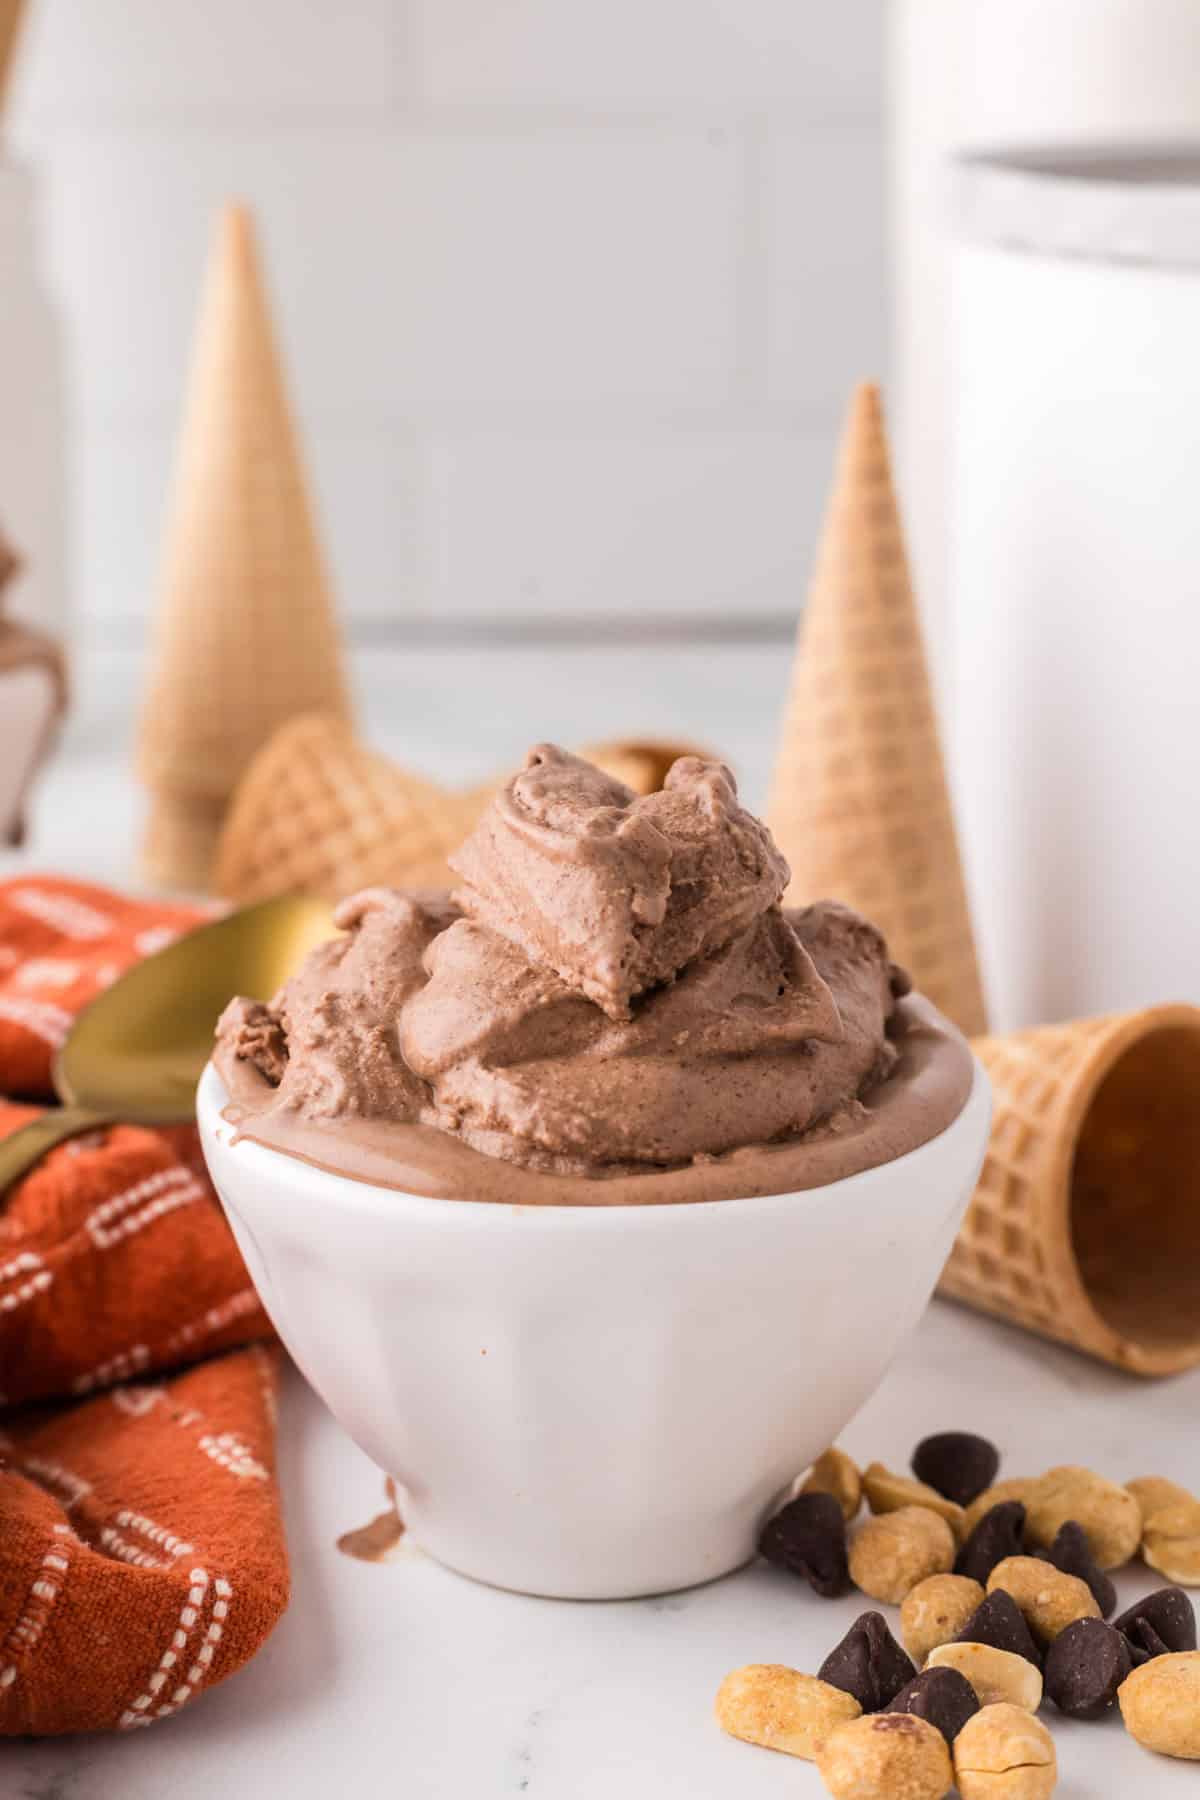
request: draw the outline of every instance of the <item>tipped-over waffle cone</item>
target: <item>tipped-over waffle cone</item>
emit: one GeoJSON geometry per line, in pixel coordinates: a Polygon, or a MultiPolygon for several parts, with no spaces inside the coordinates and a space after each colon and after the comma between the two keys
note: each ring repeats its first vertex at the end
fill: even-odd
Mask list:
{"type": "Polygon", "coordinates": [[[995,1109],[990,1143],[979,1184],[942,1279],[943,1293],[1140,1375],[1168,1374],[1200,1363],[1200,1009],[1181,1004],[1029,1030],[974,1043],[994,1083],[995,1109]]]}
{"type": "Polygon", "coordinates": [[[163,588],[139,743],[139,767],[151,788],[226,800],[255,753],[281,724],[301,713],[318,709],[344,716],[349,712],[339,638],[247,214],[232,206],[220,221],[201,308],[165,545],[163,588]]]}
{"type": "Polygon", "coordinates": [[[775,770],[768,822],[791,868],[793,903],[828,897],[845,900],[884,931],[894,960],[908,967],[917,986],[969,1035],[986,1029],[984,1002],[919,618],[910,583],[878,391],[864,384],[851,407],[800,637],[775,770]]]}
{"type": "MultiPolygon", "coordinates": [[[[500,779],[464,791],[448,789],[413,775],[359,743],[344,721],[315,713],[283,727],[251,765],[235,796],[221,839],[216,872],[217,891],[243,903],[287,891],[305,891],[334,899],[368,885],[447,886],[454,879],[445,859],[470,832],[483,809],[502,784],[500,779]]],[[[652,792],[677,756],[690,753],[685,747],[620,741],[582,752],[639,792],[652,792]]]]}
{"type": "Polygon", "coordinates": [[[216,872],[217,891],[243,903],[294,889],[336,899],[358,888],[378,884],[401,884],[415,887],[448,885],[452,878],[445,859],[471,827],[464,815],[463,799],[410,774],[359,743],[346,723],[319,713],[296,719],[279,731],[252,764],[235,797],[223,832],[216,872]]]}

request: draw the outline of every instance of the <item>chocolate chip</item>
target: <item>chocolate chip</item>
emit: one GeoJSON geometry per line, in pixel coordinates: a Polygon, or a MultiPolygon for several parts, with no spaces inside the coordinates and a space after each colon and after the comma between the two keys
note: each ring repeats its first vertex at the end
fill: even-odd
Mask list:
{"type": "Polygon", "coordinates": [[[985,1513],[958,1552],[953,1572],[973,1578],[985,1587],[992,1571],[998,1563],[1011,1556],[1024,1554],[1023,1534],[1026,1514],[1024,1504],[1017,1500],[1001,1501],[985,1513]]]}
{"type": "Polygon", "coordinates": [[[953,1641],[981,1643],[1021,1656],[1041,1670],[1042,1661],[1024,1617],[1013,1598],[1007,1591],[997,1588],[987,1595],[953,1641]]]}
{"type": "Polygon", "coordinates": [[[1135,1668],[1160,1655],[1196,1650],[1197,1646],[1196,1619],[1191,1600],[1184,1590],[1176,1586],[1169,1586],[1143,1597],[1114,1621],[1114,1627],[1127,1639],[1135,1668]]]}
{"type": "Polygon", "coordinates": [[[1065,1573],[1083,1580],[1090,1589],[1103,1618],[1107,1619],[1115,1609],[1118,1597],[1113,1582],[1094,1560],[1085,1531],[1077,1522],[1067,1521],[1059,1529],[1049,1549],[1036,1551],[1036,1555],[1065,1573]]]}
{"type": "Polygon", "coordinates": [[[1093,1720],[1102,1717],[1115,1703],[1118,1688],[1134,1666],[1128,1642],[1116,1628],[1098,1619],[1083,1618],[1067,1626],[1052,1643],[1047,1654],[1044,1675],[1044,1691],[1063,1714],[1076,1719],[1093,1720]]]}
{"type": "Polygon", "coordinates": [[[769,1561],[808,1581],[817,1594],[831,1598],[843,1593],[849,1584],[845,1522],[839,1502],[830,1493],[814,1492],[800,1495],[786,1505],[764,1527],[759,1540],[759,1552],[769,1561]]]}
{"type": "Polygon", "coordinates": [[[860,1616],[826,1658],[818,1672],[820,1679],[852,1695],[867,1714],[885,1709],[916,1672],[911,1660],[892,1636],[882,1615],[874,1610],[860,1616]]]}
{"type": "Polygon", "coordinates": [[[886,1709],[890,1712],[912,1714],[925,1720],[940,1730],[949,1746],[970,1717],[980,1709],[980,1702],[971,1684],[959,1671],[946,1667],[933,1667],[919,1674],[900,1691],[886,1709]]]}
{"type": "Polygon", "coordinates": [[[1000,1463],[998,1450],[987,1440],[969,1432],[951,1431],[932,1435],[921,1441],[912,1455],[911,1464],[914,1475],[946,1498],[962,1506],[967,1506],[994,1482],[1000,1463]]]}

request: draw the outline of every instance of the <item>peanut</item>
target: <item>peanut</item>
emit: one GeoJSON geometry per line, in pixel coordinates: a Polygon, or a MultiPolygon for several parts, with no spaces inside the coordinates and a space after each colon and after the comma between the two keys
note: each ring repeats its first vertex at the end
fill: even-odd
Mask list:
{"type": "Polygon", "coordinates": [[[1035,1713],[1041,1702],[1043,1689],[1041,1672],[1023,1656],[984,1644],[954,1641],[937,1647],[929,1654],[926,1668],[945,1666],[957,1669],[973,1686],[982,1707],[1005,1702],[1035,1713]]]}
{"type": "Polygon", "coordinates": [[[954,1778],[949,1750],[939,1729],[910,1713],[878,1713],[862,1717],[836,1731],[818,1759],[818,1769],[830,1794],[837,1800],[942,1800],[952,1787],[954,1778]]]}
{"type": "Polygon", "coordinates": [[[992,1507],[1006,1500],[1014,1499],[1024,1501],[1026,1494],[1033,1483],[1033,1478],[1022,1477],[1001,1480],[983,1492],[964,1510],[964,1529],[967,1536],[992,1507]]]}
{"type": "Polygon", "coordinates": [[[1194,1502],[1195,1497],[1187,1489],[1167,1478],[1154,1476],[1136,1478],[1125,1484],[1127,1491],[1133,1495],[1138,1504],[1144,1526],[1150,1516],[1164,1508],[1194,1502]]]}
{"type": "Polygon", "coordinates": [[[1157,1656],[1133,1671],[1118,1689],[1118,1700],[1126,1728],[1141,1745],[1161,1754],[1191,1760],[1200,1760],[1200,1650],[1157,1656]]]}
{"type": "Polygon", "coordinates": [[[834,1445],[818,1458],[800,1489],[800,1493],[827,1492],[837,1498],[847,1524],[855,1518],[861,1506],[863,1487],[862,1476],[857,1464],[844,1452],[834,1445]]]}
{"type": "Polygon", "coordinates": [[[1097,1564],[1107,1571],[1124,1565],[1137,1553],[1142,1533],[1141,1511],[1133,1493],[1081,1466],[1065,1465],[1053,1468],[1032,1483],[1023,1497],[1027,1509],[1026,1530],[1036,1546],[1049,1549],[1061,1524],[1073,1520],[1083,1528],[1097,1564]]]}
{"type": "Polygon", "coordinates": [[[860,1527],[849,1548],[849,1571],[856,1585],[875,1600],[898,1605],[920,1581],[934,1574],[948,1573],[953,1567],[956,1546],[950,1525],[939,1515],[923,1507],[908,1507],[870,1518],[860,1527]]]}
{"type": "Polygon", "coordinates": [[[923,1507],[938,1514],[950,1524],[957,1541],[961,1542],[965,1534],[963,1529],[964,1509],[941,1495],[932,1487],[911,1477],[891,1471],[882,1463],[873,1461],[863,1473],[862,1484],[871,1511],[876,1514],[884,1514],[911,1506],[923,1507]]]}
{"type": "Polygon", "coordinates": [[[1033,1635],[1043,1646],[1052,1642],[1069,1625],[1082,1618],[1100,1618],[1100,1609],[1086,1583],[1057,1569],[1053,1565],[1033,1557],[1015,1556],[1004,1559],[993,1569],[987,1584],[989,1593],[999,1589],[1008,1592],[1020,1609],[1033,1635]]]}
{"type": "Polygon", "coordinates": [[[951,1574],[939,1574],[928,1577],[910,1590],[901,1604],[900,1619],[902,1642],[919,1669],[932,1650],[956,1636],[984,1598],[984,1589],[979,1583],[967,1577],[951,1574]]]}
{"type": "Polygon", "coordinates": [[[1141,1555],[1147,1564],[1180,1585],[1200,1587],[1200,1500],[1180,1485],[1161,1477],[1143,1477],[1126,1484],[1139,1508],[1141,1519],[1141,1555]]]}
{"type": "Polygon", "coordinates": [[[964,1725],[954,1744],[954,1772],[962,1800],[1045,1800],[1053,1792],[1057,1776],[1056,1756],[1052,1737],[1044,1725],[1029,1712],[1015,1705],[996,1704],[985,1706],[964,1725]]]}
{"type": "Polygon", "coordinates": [[[742,1740],[809,1760],[816,1759],[835,1730],[860,1716],[861,1708],[852,1696],[823,1681],[781,1665],[749,1665],[727,1674],[718,1691],[715,1704],[717,1721],[725,1732],[742,1740]]]}

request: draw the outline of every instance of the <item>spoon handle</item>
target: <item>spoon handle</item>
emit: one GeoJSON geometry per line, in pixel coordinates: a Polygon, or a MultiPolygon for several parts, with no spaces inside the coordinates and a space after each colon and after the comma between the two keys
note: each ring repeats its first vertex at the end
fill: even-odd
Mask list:
{"type": "Polygon", "coordinates": [[[51,1149],[70,1138],[115,1122],[113,1115],[99,1113],[77,1106],[51,1107],[35,1120],[0,1141],[0,1201],[9,1188],[24,1175],[51,1149]]]}

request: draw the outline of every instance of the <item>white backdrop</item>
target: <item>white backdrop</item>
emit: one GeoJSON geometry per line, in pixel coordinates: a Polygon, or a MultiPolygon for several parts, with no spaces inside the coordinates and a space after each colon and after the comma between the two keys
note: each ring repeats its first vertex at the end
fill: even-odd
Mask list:
{"type": "Polygon", "coordinates": [[[880,0],[847,0],[818,10],[780,0],[357,0],[346,8],[274,0],[37,0],[12,100],[15,142],[43,165],[49,272],[67,327],[74,604],[94,623],[133,634],[152,597],[162,506],[193,313],[213,209],[231,192],[255,203],[333,564],[346,610],[384,632],[407,621],[658,615],[790,620],[802,591],[841,407],[850,383],[884,363],[880,0]]]}

